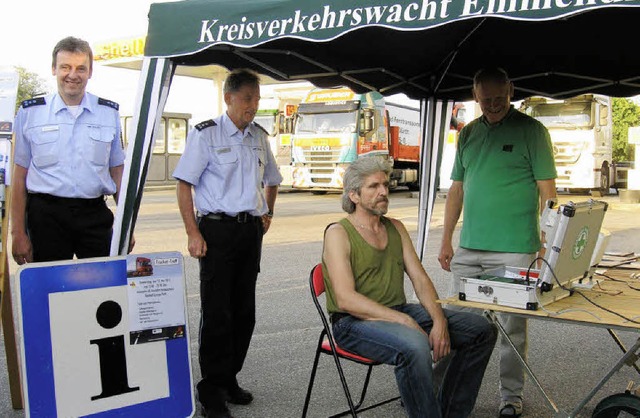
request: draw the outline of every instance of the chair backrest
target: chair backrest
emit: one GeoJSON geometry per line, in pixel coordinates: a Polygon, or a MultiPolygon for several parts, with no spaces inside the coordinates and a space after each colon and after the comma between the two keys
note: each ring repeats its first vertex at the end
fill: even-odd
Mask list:
{"type": "Polygon", "coordinates": [[[311,293],[313,302],[318,312],[324,328],[323,334],[329,336],[333,348],[334,344],[331,337],[331,332],[330,325],[322,305],[318,299],[325,291],[325,286],[322,269],[322,264],[320,263],[315,266],[311,269],[309,280],[311,293]]]}
{"type": "Polygon", "coordinates": [[[325,286],[322,269],[322,264],[318,263],[311,271],[310,283],[311,289],[312,294],[318,297],[325,292],[325,286]]]}

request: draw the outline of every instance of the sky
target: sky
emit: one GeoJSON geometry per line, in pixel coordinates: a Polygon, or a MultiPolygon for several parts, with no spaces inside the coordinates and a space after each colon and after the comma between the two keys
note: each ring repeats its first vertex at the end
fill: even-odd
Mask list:
{"type": "Polygon", "coordinates": [[[110,0],[92,1],[66,0],[62,2],[54,2],[38,0],[9,0],[2,3],[2,23],[0,27],[0,38],[2,45],[2,65],[19,65],[39,74],[51,76],[51,52],[57,41],[67,36],[75,36],[83,39],[92,44],[103,41],[145,35],[147,28],[147,15],[151,1],[143,0],[110,0]]]}
{"type": "MultiPolygon", "coordinates": [[[[2,5],[0,32],[0,66],[20,66],[41,76],[51,90],[55,91],[55,79],[51,73],[51,52],[58,41],[67,36],[74,36],[88,41],[91,45],[114,40],[144,36],[147,31],[147,17],[150,4],[168,0],[99,0],[95,1],[77,0],[65,0],[61,2],[41,0],[3,0],[2,5]]],[[[211,81],[179,77],[174,78],[165,111],[169,112],[192,113],[192,125],[217,115],[223,109],[217,109],[217,94],[211,81]]],[[[121,115],[131,115],[138,89],[139,71],[120,69],[96,64],[86,91],[119,103],[121,115]]],[[[404,97],[395,97],[395,102],[418,105],[404,97]]],[[[271,95],[269,87],[263,86],[262,97],[271,95]]]]}
{"type": "MultiPolygon", "coordinates": [[[[55,88],[55,79],[51,73],[51,52],[58,41],[67,36],[73,36],[86,40],[92,45],[113,40],[145,36],[147,29],[147,15],[152,1],[144,0],[67,0],[60,2],[41,0],[4,0],[2,4],[2,22],[0,26],[0,66],[21,66],[30,72],[37,73],[46,83],[52,92],[55,88]]],[[[131,114],[138,88],[139,71],[113,68],[96,64],[86,91],[119,103],[122,115],[131,114]]],[[[213,117],[216,101],[211,96],[216,93],[211,83],[205,80],[195,80],[182,77],[175,77],[165,111],[192,113],[194,123],[213,117]],[[193,95],[194,90],[206,94],[193,95]]]]}

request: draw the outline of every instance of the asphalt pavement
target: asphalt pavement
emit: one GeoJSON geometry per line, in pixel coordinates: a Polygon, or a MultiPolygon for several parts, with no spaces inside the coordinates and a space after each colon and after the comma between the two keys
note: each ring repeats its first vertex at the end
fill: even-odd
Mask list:
{"type": "MultiPolygon", "coordinates": [[[[309,294],[308,277],[311,268],[318,262],[322,248],[322,232],[326,224],[342,216],[337,195],[316,196],[306,193],[281,193],[278,198],[275,222],[265,238],[261,271],[257,287],[257,324],[244,369],[239,376],[240,384],[254,394],[255,401],[249,406],[230,406],[235,418],[256,418],[297,417],[301,414],[317,341],[321,326],[309,294]]],[[[620,350],[604,329],[582,326],[569,326],[550,321],[531,320],[529,360],[544,388],[562,410],[570,410],[585,396],[620,355],[620,350]]],[[[136,229],[136,253],[177,250],[185,254],[189,332],[194,384],[199,378],[197,355],[197,327],[199,319],[199,293],[196,262],[186,254],[186,242],[173,191],[147,191],[144,197],[136,229]]],[[[609,250],[640,252],[640,204],[623,204],[616,195],[601,198],[611,204],[605,219],[605,227],[613,233],[609,250]]],[[[329,357],[322,356],[309,411],[309,417],[326,417],[347,407],[334,365],[329,357]]],[[[442,232],[443,199],[438,198],[434,212],[424,264],[441,295],[447,294],[449,274],[441,270],[436,259],[442,232]]],[[[497,417],[498,404],[498,354],[495,350],[482,385],[473,417],[497,417]]],[[[390,216],[401,218],[415,239],[418,200],[406,191],[392,195],[390,216]]],[[[577,417],[589,417],[596,404],[606,396],[623,391],[631,379],[640,385],[640,375],[630,367],[624,367],[603,388],[577,417]]],[[[397,390],[392,368],[386,365],[375,368],[367,397],[370,401],[396,395],[397,390]]],[[[0,339],[0,418],[24,417],[24,411],[13,409],[10,402],[5,355],[4,339],[0,339]]],[[[554,417],[529,379],[526,386],[525,411],[523,418],[554,417]]],[[[394,402],[383,407],[362,413],[362,417],[392,418],[405,416],[400,402],[394,402]]],[[[364,375],[362,365],[344,364],[353,392],[357,392],[364,375]]],[[[637,334],[626,332],[620,334],[622,341],[629,346],[636,340],[637,334]]],[[[561,201],[586,199],[578,196],[561,196],[561,201]]],[[[15,272],[17,266],[11,262],[10,271],[15,272]]],[[[200,412],[196,406],[195,417],[200,412]]]]}

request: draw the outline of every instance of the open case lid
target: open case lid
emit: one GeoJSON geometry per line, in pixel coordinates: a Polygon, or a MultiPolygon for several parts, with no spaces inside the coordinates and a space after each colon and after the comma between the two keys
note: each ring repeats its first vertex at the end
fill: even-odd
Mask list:
{"type": "Polygon", "coordinates": [[[548,262],[549,266],[544,263],[541,269],[542,282],[554,285],[563,284],[571,280],[588,276],[591,265],[591,261],[602,225],[604,216],[608,206],[606,202],[590,200],[583,202],[566,204],[558,207],[555,218],[555,224],[546,234],[547,247],[545,258],[548,262]],[[555,272],[555,279],[549,267],[555,272]]]}

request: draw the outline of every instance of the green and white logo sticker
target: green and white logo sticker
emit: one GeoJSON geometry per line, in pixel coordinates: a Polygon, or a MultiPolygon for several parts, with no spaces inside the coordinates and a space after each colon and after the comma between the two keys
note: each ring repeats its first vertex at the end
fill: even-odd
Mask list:
{"type": "Polygon", "coordinates": [[[588,241],[589,232],[589,228],[585,226],[581,230],[578,235],[572,249],[572,255],[573,259],[577,259],[581,256],[585,249],[588,241]]]}

